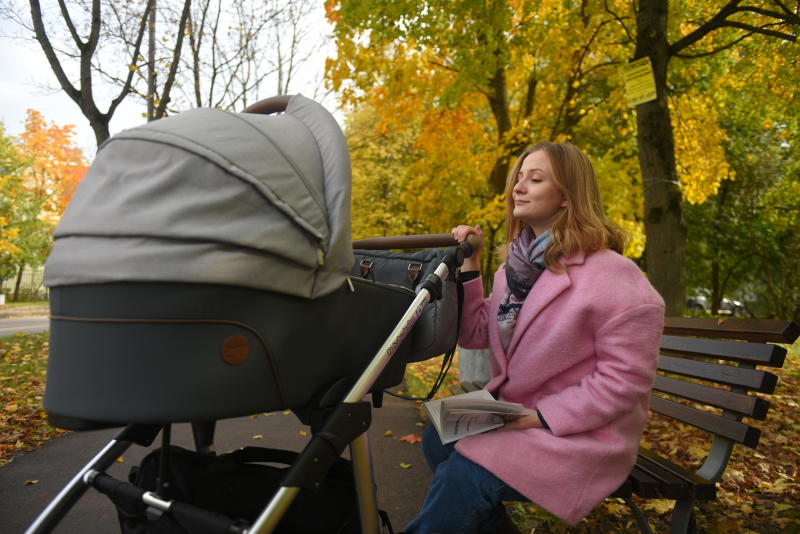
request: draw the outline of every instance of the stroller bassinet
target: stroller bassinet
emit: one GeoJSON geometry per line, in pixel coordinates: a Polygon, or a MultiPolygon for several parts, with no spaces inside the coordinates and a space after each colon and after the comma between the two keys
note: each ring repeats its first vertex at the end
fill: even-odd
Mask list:
{"type": "MultiPolygon", "coordinates": [[[[350,233],[350,166],[345,140],[333,117],[318,104],[299,95],[291,98],[283,115],[236,114],[212,109],[194,110],[121,133],[104,144],[75,195],[55,235],[55,245],[46,266],[46,283],[51,289],[51,341],[45,407],[54,425],[71,429],[136,422],[152,423],[216,419],[303,406],[325,385],[359,374],[414,298],[412,290],[356,279],[346,282],[354,261],[350,233]]],[[[405,342],[376,385],[376,389],[401,382],[409,342],[405,342]]]]}
{"type": "MultiPolygon", "coordinates": [[[[158,513],[171,512],[215,525],[213,532],[271,533],[300,490],[317,488],[346,446],[350,447],[363,533],[377,533],[378,515],[366,434],[371,414],[363,396],[401,382],[406,363],[430,357],[442,346],[455,345],[454,313],[443,324],[438,310],[456,306],[454,284],[447,280],[471,249],[466,242],[440,256],[438,252],[402,256],[417,270],[441,257],[435,271],[415,282],[416,290],[357,277],[350,233],[350,165],[344,137],[332,116],[316,103],[299,96],[281,97],[276,109],[283,115],[236,114],[210,109],[195,110],[121,133],[105,143],[78,189],[55,234],[55,244],[46,266],[45,282],[51,289],[51,340],[44,405],[52,424],[69,430],[128,425],[76,475],[26,532],[48,532],[89,486],[116,497],[133,498],[158,513]],[[171,422],[194,422],[197,449],[207,453],[216,420],[288,408],[307,415],[314,435],[250,530],[239,523],[112,479],[103,472],[132,443],[148,446],[162,429],[162,468],[166,469],[171,422]],[[430,319],[419,329],[412,329],[420,316],[430,319]]],[[[393,257],[370,253],[370,263],[377,271],[393,257]]],[[[418,246],[442,246],[449,236],[434,236],[438,242],[418,246]]],[[[402,240],[388,248],[403,248],[402,240]]]]}

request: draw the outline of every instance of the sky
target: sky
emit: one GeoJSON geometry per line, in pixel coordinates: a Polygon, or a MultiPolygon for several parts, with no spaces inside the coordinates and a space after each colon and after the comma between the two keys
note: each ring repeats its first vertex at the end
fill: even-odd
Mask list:
{"type": "MultiPolygon", "coordinates": [[[[19,32],[11,21],[0,18],[0,121],[5,127],[7,135],[19,135],[24,129],[26,110],[30,108],[38,110],[48,122],[54,122],[60,126],[71,124],[75,126],[77,144],[88,158],[92,158],[96,150],[95,135],[78,107],[61,89],[37,41],[5,37],[19,32]]],[[[112,134],[143,123],[142,113],[147,110],[144,102],[131,95],[118,107],[111,121],[110,128],[112,134]]],[[[330,44],[312,56],[297,78],[297,82],[292,91],[312,96],[315,78],[320,79],[326,56],[334,53],[333,46],[330,44]]],[[[321,6],[315,13],[310,24],[319,28],[316,33],[329,34],[331,29],[324,20],[324,11],[321,6]]],[[[106,95],[96,99],[102,112],[107,109],[112,96],[106,95]]],[[[335,104],[335,99],[329,97],[323,102],[342,124],[340,115],[330,107],[335,104]]],[[[270,95],[258,95],[264,99],[270,95]]]]}

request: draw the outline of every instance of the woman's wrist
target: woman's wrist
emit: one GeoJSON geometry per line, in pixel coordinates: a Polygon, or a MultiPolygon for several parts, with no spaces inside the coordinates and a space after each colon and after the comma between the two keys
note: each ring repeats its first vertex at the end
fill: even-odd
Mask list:
{"type": "Polygon", "coordinates": [[[480,259],[477,254],[473,254],[473,256],[464,259],[464,261],[461,267],[461,271],[480,271],[480,259]]]}

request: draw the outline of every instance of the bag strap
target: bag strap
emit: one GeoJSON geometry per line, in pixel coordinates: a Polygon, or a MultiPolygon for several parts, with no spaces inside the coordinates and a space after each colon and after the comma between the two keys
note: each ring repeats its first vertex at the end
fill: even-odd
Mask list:
{"type": "Polygon", "coordinates": [[[456,278],[457,302],[456,341],[451,349],[443,356],[442,365],[431,389],[425,397],[412,397],[392,392],[388,390],[383,391],[392,396],[406,400],[428,402],[433,398],[442,385],[451,366],[456,350],[460,329],[464,296],[463,282],[461,280],[459,272],[456,278]]]}

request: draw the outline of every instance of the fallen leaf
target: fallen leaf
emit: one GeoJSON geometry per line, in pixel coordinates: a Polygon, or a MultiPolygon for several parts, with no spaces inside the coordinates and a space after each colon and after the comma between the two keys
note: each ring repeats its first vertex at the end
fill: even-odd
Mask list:
{"type": "Polygon", "coordinates": [[[300,435],[305,437],[306,436],[308,435],[308,432],[304,430],[300,430],[299,433],[300,435]]]}
{"type": "Polygon", "coordinates": [[[13,413],[17,411],[18,409],[18,405],[16,404],[9,404],[5,406],[4,409],[6,412],[13,413]]]}
{"type": "Polygon", "coordinates": [[[391,430],[387,430],[384,432],[384,436],[387,437],[392,437],[393,435],[393,431],[391,430]]]}
{"type": "Polygon", "coordinates": [[[400,467],[404,469],[408,469],[412,467],[412,465],[407,463],[402,463],[401,461],[400,466],[400,467]]]}
{"type": "Polygon", "coordinates": [[[263,435],[259,434],[252,436],[252,439],[258,440],[259,439],[263,439],[263,435]]]}
{"type": "Polygon", "coordinates": [[[282,412],[284,416],[285,415],[290,415],[291,413],[290,409],[282,412]]]}
{"type": "Polygon", "coordinates": [[[25,480],[24,484],[27,486],[33,485],[38,483],[40,481],[38,480],[25,480]]]}
{"type": "Polygon", "coordinates": [[[425,425],[425,424],[421,422],[417,422],[416,425],[418,427],[424,427],[425,425]]]}
{"type": "Polygon", "coordinates": [[[411,433],[411,434],[406,435],[399,438],[400,441],[403,441],[412,444],[420,443],[423,439],[421,437],[416,435],[416,434],[411,433]]]}
{"type": "Polygon", "coordinates": [[[124,458],[123,456],[119,456],[116,460],[117,463],[122,463],[124,462],[124,458]]]}

